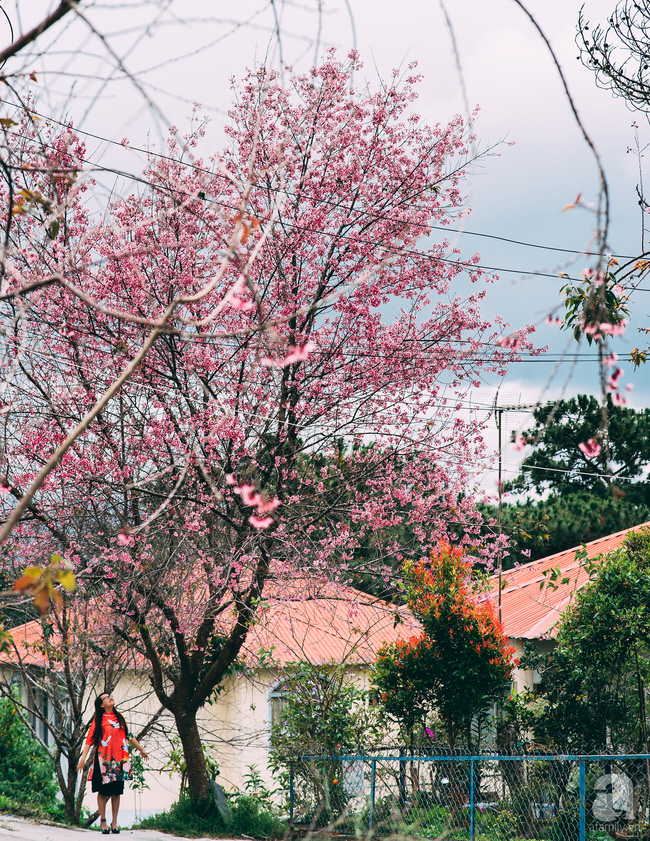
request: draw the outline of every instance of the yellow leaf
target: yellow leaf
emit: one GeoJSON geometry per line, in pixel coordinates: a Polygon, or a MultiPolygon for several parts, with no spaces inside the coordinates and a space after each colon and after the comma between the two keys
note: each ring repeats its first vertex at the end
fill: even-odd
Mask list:
{"type": "Polygon", "coordinates": [[[71,593],[75,591],[76,587],[76,579],[74,574],[70,571],[65,571],[60,575],[58,579],[60,584],[67,590],[71,593]]]}

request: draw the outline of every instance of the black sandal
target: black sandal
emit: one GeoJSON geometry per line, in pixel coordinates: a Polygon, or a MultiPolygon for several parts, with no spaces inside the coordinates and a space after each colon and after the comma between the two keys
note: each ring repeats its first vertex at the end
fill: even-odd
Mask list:
{"type": "Polygon", "coordinates": [[[107,821],[105,820],[100,822],[101,832],[101,834],[103,834],[107,835],[111,834],[111,830],[108,828],[107,821]],[[101,826],[103,824],[106,826],[101,826]]]}
{"type": "Polygon", "coordinates": [[[114,834],[119,834],[120,832],[120,828],[118,827],[111,827],[111,833],[114,834]]]}

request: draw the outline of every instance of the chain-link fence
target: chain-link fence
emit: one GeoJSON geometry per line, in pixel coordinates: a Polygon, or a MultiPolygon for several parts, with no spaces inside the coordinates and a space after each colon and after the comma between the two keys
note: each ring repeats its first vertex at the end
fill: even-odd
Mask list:
{"type": "Polygon", "coordinates": [[[429,756],[379,756],[301,757],[290,763],[290,820],[294,833],[334,833],[338,835],[396,835],[476,841],[504,841],[512,839],[546,839],[550,841],[607,841],[610,837],[627,841],[650,841],[650,754],[586,755],[500,755],[496,752],[473,755],[440,752],[429,756]]]}

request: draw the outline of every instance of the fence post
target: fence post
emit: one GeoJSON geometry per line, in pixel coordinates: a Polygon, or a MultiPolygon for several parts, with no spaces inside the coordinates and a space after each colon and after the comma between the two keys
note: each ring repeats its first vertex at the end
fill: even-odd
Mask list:
{"type": "Polygon", "coordinates": [[[290,774],[289,779],[289,789],[290,807],[289,824],[290,830],[293,830],[294,818],[294,765],[293,761],[289,761],[289,770],[290,774]]]}
{"type": "Polygon", "coordinates": [[[470,798],[469,802],[470,812],[470,837],[471,841],[474,841],[475,837],[475,776],[475,761],[473,755],[470,759],[470,798]]]}
{"type": "Polygon", "coordinates": [[[586,831],[586,818],[585,814],[586,806],[586,790],[585,767],[585,762],[584,758],[580,758],[579,763],[579,841],[585,841],[586,831]]]}
{"type": "Polygon", "coordinates": [[[374,817],[375,796],[376,774],[376,759],[373,759],[371,763],[371,783],[370,798],[369,819],[369,823],[368,827],[370,833],[373,829],[374,817]]]}
{"type": "Polygon", "coordinates": [[[400,809],[404,809],[406,802],[406,763],[403,758],[405,754],[405,748],[400,747],[399,776],[399,797],[400,809]]]}

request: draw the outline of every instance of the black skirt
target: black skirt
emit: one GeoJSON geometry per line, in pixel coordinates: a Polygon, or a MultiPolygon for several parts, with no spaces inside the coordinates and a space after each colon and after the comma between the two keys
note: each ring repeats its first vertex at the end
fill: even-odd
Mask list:
{"type": "Polygon", "coordinates": [[[93,766],[93,770],[91,784],[91,790],[103,796],[111,796],[122,795],[124,792],[124,781],[112,781],[106,784],[102,783],[102,776],[99,763],[98,754],[96,750],[93,766]]]}

